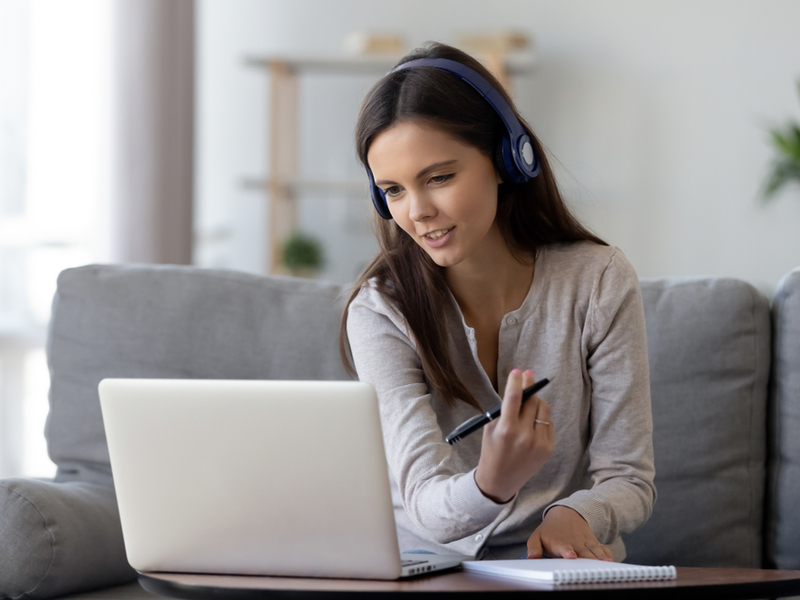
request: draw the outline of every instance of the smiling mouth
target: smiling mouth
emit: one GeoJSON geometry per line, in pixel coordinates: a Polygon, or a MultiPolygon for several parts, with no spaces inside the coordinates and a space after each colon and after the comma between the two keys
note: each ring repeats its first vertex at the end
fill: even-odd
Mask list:
{"type": "Polygon", "coordinates": [[[452,230],[452,226],[451,228],[437,230],[423,235],[425,237],[435,241],[443,237],[452,230]]]}

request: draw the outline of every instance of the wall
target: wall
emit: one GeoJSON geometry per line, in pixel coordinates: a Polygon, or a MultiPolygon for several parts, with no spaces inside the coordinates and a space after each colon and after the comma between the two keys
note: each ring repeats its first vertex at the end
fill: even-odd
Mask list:
{"type": "MultiPolygon", "coordinates": [[[[515,95],[519,107],[559,163],[560,181],[574,208],[597,233],[624,250],[642,277],[716,275],[744,278],[771,293],[781,275],[800,263],[800,188],[787,189],[773,204],[764,207],[757,201],[771,156],[765,128],[800,116],[795,82],[800,76],[800,2],[789,0],[603,0],[405,0],[401,2],[385,0],[199,0],[198,79],[197,263],[255,271],[263,269],[264,200],[260,191],[242,188],[241,179],[264,176],[268,79],[261,71],[242,65],[245,55],[339,55],[344,37],[355,31],[369,30],[401,33],[412,47],[430,39],[453,43],[460,33],[503,29],[524,30],[536,40],[536,72],[516,80],[515,95]]],[[[359,101],[372,82],[370,78],[335,79],[318,76],[304,83],[301,127],[304,173],[361,175],[352,151],[352,127],[359,101]]],[[[337,199],[328,206],[318,203],[301,208],[310,226],[331,237],[335,259],[322,276],[347,282],[373,250],[364,204],[337,199]],[[342,257],[351,257],[351,266],[343,266],[342,257]],[[357,215],[345,221],[341,214],[357,215]]]]}

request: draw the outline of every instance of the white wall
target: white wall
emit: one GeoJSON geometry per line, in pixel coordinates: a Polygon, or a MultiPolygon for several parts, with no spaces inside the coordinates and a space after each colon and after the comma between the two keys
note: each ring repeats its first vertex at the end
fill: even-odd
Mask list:
{"type": "MultiPolygon", "coordinates": [[[[244,55],[339,55],[345,35],[362,30],[398,32],[413,46],[431,39],[453,43],[460,33],[502,29],[525,30],[536,40],[537,71],[516,81],[515,97],[520,108],[560,164],[561,184],[576,210],[597,233],[624,250],[642,277],[720,275],[744,278],[770,293],[783,273],[800,264],[800,188],[789,189],[766,208],[757,201],[771,155],[765,127],[800,117],[795,81],[800,77],[800,1],[783,0],[403,0],[199,0],[197,229],[201,242],[196,257],[200,264],[258,271],[263,268],[263,198],[260,192],[241,189],[241,178],[264,176],[268,78],[242,63],[244,55]]],[[[352,128],[358,104],[372,80],[358,77],[345,82],[319,76],[303,84],[301,135],[303,157],[304,173],[361,175],[352,151],[352,128]]],[[[365,223],[335,234],[337,255],[324,277],[347,282],[373,249],[365,223]],[[350,268],[343,267],[343,256],[354,257],[350,268]]],[[[302,209],[312,228],[336,222],[336,214],[353,206],[338,200],[328,209],[302,209]]],[[[337,227],[328,227],[322,233],[331,236],[337,227]]]]}

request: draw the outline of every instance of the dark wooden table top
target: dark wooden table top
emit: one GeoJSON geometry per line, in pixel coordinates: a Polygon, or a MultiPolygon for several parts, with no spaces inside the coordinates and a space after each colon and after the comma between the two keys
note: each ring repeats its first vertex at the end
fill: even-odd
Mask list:
{"type": "Polygon", "coordinates": [[[402,596],[410,593],[417,597],[468,596],[490,593],[504,599],[527,597],[534,592],[563,600],[569,598],[599,599],[604,598],[681,598],[725,599],[770,598],[800,595],[800,571],[787,571],[754,569],[677,567],[677,579],[668,581],[610,584],[581,584],[559,585],[510,579],[460,571],[449,572],[400,581],[352,580],[183,574],[150,574],[140,577],[139,582],[146,590],[171,597],[195,599],[213,598],[248,599],[267,598],[328,600],[350,598],[361,600],[402,596]]]}

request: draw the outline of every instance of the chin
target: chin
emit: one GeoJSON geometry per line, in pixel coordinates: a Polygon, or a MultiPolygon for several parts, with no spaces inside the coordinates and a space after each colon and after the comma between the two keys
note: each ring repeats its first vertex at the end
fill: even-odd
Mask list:
{"type": "Polygon", "coordinates": [[[453,247],[448,247],[444,249],[433,249],[428,247],[423,240],[417,239],[417,243],[436,265],[443,268],[451,267],[456,265],[463,261],[463,254],[453,247]]]}
{"type": "Polygon", "coordinates": [[[427,252],[429,256],[437,266],[444,268],[455,266],[461,262],[461,260],[451,256],[445,256],[438,254],[427,252]]]}

